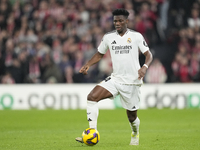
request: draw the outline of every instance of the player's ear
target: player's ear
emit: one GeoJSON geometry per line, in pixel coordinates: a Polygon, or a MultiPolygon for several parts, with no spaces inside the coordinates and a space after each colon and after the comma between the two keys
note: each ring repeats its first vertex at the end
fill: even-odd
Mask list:
{"type": "Polygon", "coordinates": [[[130,19],[126,19],[126,24],[128,24],[129,20],[130,19]]]}

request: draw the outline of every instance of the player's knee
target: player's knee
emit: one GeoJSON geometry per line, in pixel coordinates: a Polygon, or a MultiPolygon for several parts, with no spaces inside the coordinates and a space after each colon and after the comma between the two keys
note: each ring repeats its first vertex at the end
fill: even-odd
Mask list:
{"type": "Polygon", "coordinates": [[[129,122],[131,122],[135,121],[137,117],[137,113],[134,111],[135,112],[128,111],[127,115],[128,117],[129,122]]]}
{"type": "Polygon", "coordinates": [[[98,102],[99,101],[97,96],[95,96],[95,95],[90,93],[89,95],[88,93],[87,100],[91,101],[95,101],[98,102]]]}

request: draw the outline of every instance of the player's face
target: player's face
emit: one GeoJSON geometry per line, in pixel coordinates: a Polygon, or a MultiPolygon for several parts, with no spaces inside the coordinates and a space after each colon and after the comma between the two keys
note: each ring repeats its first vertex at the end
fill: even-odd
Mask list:
{"type": "Polygon", "coordinates": [[[113,20],[115,28],[119,34],[122,34],[126,32],[127,28],[128,19],[124,16],[122,15],[118,15],[120,16],[114,16],[114,20],[113,20]]]}

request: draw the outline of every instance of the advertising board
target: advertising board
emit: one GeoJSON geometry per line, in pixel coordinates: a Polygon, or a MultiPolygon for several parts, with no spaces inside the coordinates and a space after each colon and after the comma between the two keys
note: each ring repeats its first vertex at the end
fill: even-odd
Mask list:
{"type": "MultiPolygon", "coordinates": [[[[50,85],[45,84],[41,85],[0,85],[0,110],[9,109],[17,110],[40,109],[86,109],[87,103],[87,96],[90,91],[94,88],[95,84],[62,84],[50,85]]],[[[160,108],[158,109],[167,108],[175,108],[179,109],[188,108],[200,108],[200,84],[144,84],[141,88],[141,92],[140,109],[155,108],[160,108]]],[[[122,108],[121,105],[119,96],[113,100],[107,99],[99,102],[99,109],[109,109],[122,108]]]]}

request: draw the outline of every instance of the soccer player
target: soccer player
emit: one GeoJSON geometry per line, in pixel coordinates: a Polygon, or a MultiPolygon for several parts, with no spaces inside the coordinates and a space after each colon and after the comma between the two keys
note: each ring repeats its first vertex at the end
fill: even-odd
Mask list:
{"type": "MultiPolygon", "coordinates": [[[[79,72],[86,75],[89,68],[94,64],[100,61],[105,53],[110,50],[111,57],[113,68],[113,73],[103,81],[95,86],[93,90],[89,94],[87,98],[87,118],[89,122],[89,127],[97,129],[97,120],[99,111],[97,103],[101,100],[107,98],[111,98],[115,97],[119,94],[123,108],[126,109],[127,115],[130,125],[132,131],[130,145],[139,145],[139,129],[140,121],[137,115],[137,110],[139,109],[140,93],[140,88],[143,83],[143,79],[148,68],[153,58],[148,46],[141,34],[128,28],[127,28],[129,12],[124,9],[117,9],[113,11],[113,19],[115,30],[104,35],[96,53],[80,70],[79,72]],[[139,50],[144,54],[145,58],[145,63],[141,68],[139,62],[139,50]]],[[[77,136],[76,141],[83,143],[82,138],[77,136]]]]}

